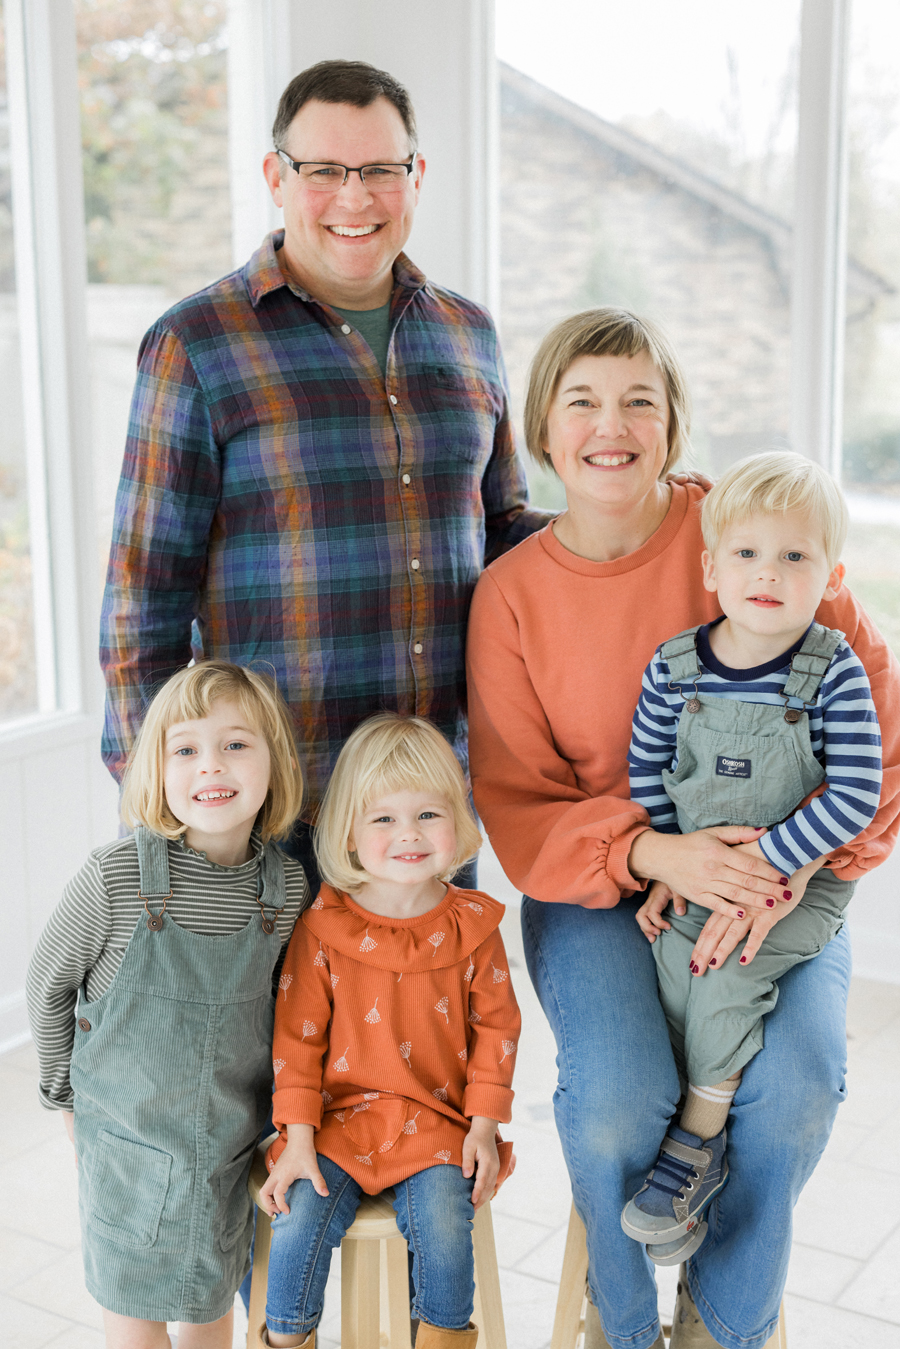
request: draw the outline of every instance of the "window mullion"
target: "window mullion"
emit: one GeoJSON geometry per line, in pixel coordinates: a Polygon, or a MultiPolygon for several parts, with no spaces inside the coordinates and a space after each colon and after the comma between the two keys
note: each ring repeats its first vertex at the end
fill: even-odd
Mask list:
{"type": "Polygon", "coordinates": [[[801,32],[799,115],[791,305],[791,444],[796,450],[840,473],[846,254],[846,126],[849,0],[803,0],[801,32]]]}

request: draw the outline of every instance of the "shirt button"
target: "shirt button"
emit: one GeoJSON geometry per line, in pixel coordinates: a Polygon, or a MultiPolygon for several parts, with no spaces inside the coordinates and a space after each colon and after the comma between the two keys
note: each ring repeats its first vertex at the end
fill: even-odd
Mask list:
{"type": "Polygon", "coordinates": [[[85,1018],[83,1017],[78,1019],[78,1028],[84,1032],[87,1032],[91,1030],[91,1023],[85,1018]]]}
{"type": "Polygon", "coordinates": [[[420,563],[418,559],[413,559],[411,562],[411,566],[413,570],[418,570],[420,566],[420,563]]]}
{"type": "Polygon", "coordinates": [[[349,324],[344,323],[341,327],[341,332],[344,334],[350,334],[352,330],[349,324]]]}
{"type": "Polygon", "coordinates": [[[415,654],[421,654],[423,650],[423,645],[420,643],[415,643],[413,649],[415,654]]]}
{"type": "Polygon", "coordinates": [[[410,475],[407,473],[402,476],[402,481],[404,485],[409,485],[411,481],[410,475]]]}
{"type": "Polygon", "coordinates": [[[392,405],[396,405],[398,401],[396,395],[390,394],[390,401],[392,405]]]}

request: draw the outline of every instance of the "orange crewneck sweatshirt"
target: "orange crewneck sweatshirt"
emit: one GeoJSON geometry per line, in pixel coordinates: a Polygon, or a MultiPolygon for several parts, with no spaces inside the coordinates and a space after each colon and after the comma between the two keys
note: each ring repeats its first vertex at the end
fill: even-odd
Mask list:
{"type": "MultiPolygon", "coordinates": [[[[644,810],[630,802],[626,756],[643,672],[659,644],[684,629],[720,615],[717,598],[702,586],[699,510],[703,489],[673,485],[670,509],[656,533],[634,554],[599,564],[565,550],[549,526],[494,562],[479,579],[473,599],[468,636],[468,686],[470,763],[476,806],[509,879],[534,898],[597,907],[615,906],[622,892],[644,888],[628,871],[627,858],[633,839],[648,825],[644,810]]],[[[822,624],[842,630],[867,671],[881,727],[884,772],[880,808],[868,830],[832,857],[842,879],[856,879],[887,857],[900,827],[900,665],[858,602],[845,588],[834,602],[821,604],[816,616],[822,624]]]]}
{"type": "MultiPolygon", "coordinates": [[[[510,1119],[513,1094],[511,1085],[521,1023],[499,927],[505,907],[485,894],[449,886],[443,902],[419,918],[393,919],[369,912],[327,884],[294,928],[283,968],[275,1016],[273,1120],[281,1135],[268,1152],[269,1169],[285,1147],[287,1123],[305,1123],[316,1127],[315,1146],[373,1194],[421,1170],[447,1162],[462,1166],[462,1147],[475,1114],[504,1122],[510,1119]]],[[[512,1144],[500,1142],[501,1182],[508,1173],[512,1144]]]]}

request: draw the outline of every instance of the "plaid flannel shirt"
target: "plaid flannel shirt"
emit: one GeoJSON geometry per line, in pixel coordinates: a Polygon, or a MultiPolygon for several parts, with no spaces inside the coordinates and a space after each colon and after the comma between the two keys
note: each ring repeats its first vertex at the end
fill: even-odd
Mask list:
{"type": "Polygon", "coordinates": [[[367,344],[335,311],[285,280],[275,253],[283,237],[276,231],[243,268],[170,309],[146,334],[140,352],[101,620],[101,659],[108,686],[103,758],[119,778],[149,697],[170,674],[198,655],[223,658],[273,673],[294,717],[308,794],[303,817],[313,818],[338,752],[357,722],[383,708],[430,717],[446,735],[466,764],[464,642],[472,589],[486,561],[546,524],[546,514],[527,509],[527,488],[512,436],[503,366],[494,325],[484,308],[433,285],[401,254],[395,263],[386,379],[367,344]]]}

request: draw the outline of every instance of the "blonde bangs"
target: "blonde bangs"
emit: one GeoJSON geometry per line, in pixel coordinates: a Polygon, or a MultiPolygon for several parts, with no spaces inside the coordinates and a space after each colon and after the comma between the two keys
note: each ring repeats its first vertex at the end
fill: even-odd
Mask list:
{"type": "Polygon", "coordinates": [[[123,780],[120,811],[124,823],[133,828],[141,824],[168,838],[176,839],[186,832],[186,826],[176,819],[166,802],[164,787],[165,741],[168,729],[179,722],[206,718],[218,700],[235,701],[244,716],[265,738],[270,752],[270,786],[256,823],[264,842],[289,836],[302,806],[303,786],[290,713],[273,680],[255,671],[220,660],[202,661],[178,672],[163,685],[150,704],[128,762],[123,780]]]}
{"type": "Polygon", "coordinates": [[[322,877],[336,889],[352,893],[370,879],[348,847],[354,819],[379,797],[401,791],[432,791],[447,798],[453,815],[458,849],[447,872],[439,878],[446,881],[481,848],[482,839],[469,806],[465,777],[448,743],[438,729],[424,719],[387,713],[370,718],[355,729],[342,749],[324,797],[315,832],[315,850],[322,877]]]}

